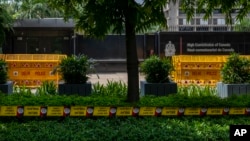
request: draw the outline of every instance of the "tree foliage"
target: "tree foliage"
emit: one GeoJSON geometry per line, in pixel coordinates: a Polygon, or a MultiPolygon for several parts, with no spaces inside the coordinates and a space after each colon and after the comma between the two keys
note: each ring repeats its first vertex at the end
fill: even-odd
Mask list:
{"type": "Polygon", "coordinates": [[[11,30],[13,20],[12,19],[11,15],[8,13],[4,6],[0,4],[0,46],[2,45],[5,40],[6,33],[10,28],[11,30]]]}
{"type": "Polygon", "coordinates": [[[235,25],[235,29],[236,31],[245,32],[249,32],[250,30],[250,18],[246,18],[242,20],[242,21],[235,25]]]}
{"type": "Polygon", "coordinates": [[[28,19],[39,18],[37,19],[46,18],[53,18],[62,17],[62,12],[49,6],[47,2],[43,0],[4,0],[0,0],[0,4],[4,5],[5,8],[10,15],[15,19],[28,19]]]}
{"type": "Polygon", "coordinates": [[[249,83],[250,81],[250,74],[249,70],[250,66],[250,60],[246,58],[242,57],[238,54],[236,53],[232,53],[227,59],[227,60],[222,68],[221,72],[222,74],[222,81],[227,84],[234,84],[245,83],[249,83]]]}
{"type": "Polygon", "coordinates": [[[207,19],[212,16],[214,10],[219,9],[221,10],[224,15],[225,13],[226,23],[228,24],[232,24],[232,14],[234,9],[237,9],[238,11],[236,18],[236,19],[241,21],[243,19],[247,16],[250,11],[250,4],[249,0],[182,0],[182,2],[181,6],[184,11],[187,15],[187,19],[189,20],[194,16],[195,12],[200,13],[201,13],[202,10],[205,14],[204,15],[204,19],[207,19]]]}
{"type": "MultiPolygon", "coordinates": [[[[138,74],[138,59],[137,55],[135,34],[139,32],[142,33],[152,27],[160,25],[162,26],[166,26],[166,19],[163,12],[166,4],[170,2],[174,2],[177,0],[141,0],[139,3],[138,0],[44,0],[15,0],[19,15],[27,15],[20,17],[27,18],[39,18],[48,17],[47,11],[52,11],[47,4],[48,3],[54,7],[57,11],[61,11],[66,20],[71,18],[75,20],[76,26],[75,24],[76,30],[80,31],[86,35],[94,37],[103,37],[110,32],[119,34],[126,33],[126,50],[127,60],[128,82],[128,97],[129,101],[137,101],[139,97],[138,74]]],[[[212,16],[213,10],[220,9],[225,15],[227,24],[232,24],[232,18],[231,14],[235,8],[238,9],[237,20],[241,20],[246,17],[250,10],[250,5],[249,0],[181,0],[181,6],[187,15],[187,19],[189,20],[193,17],[195,13],[199,13],[204,12],[204,18],[207,19],[212,16]]],[[[3,29],[5,30],[9,23],[8,15],[6,18],[6,11],[2,6],[0,13],[0,35],[4,35],[3,29]]],[[[0,36],[0,39],[4,39],[4,36],[0,36]]]]}
{"type": "Polygon", "coordinates": [[[16,19],[27,19],[38,18],[38,19],[51,17],[55,18],[56,17],[61,17],[62,15],[59,10],[56,10],[50,7],[46,2],[47,1],[41,0],[23,0],[19,7],[18,12],[16,12],[14,16],[15,16],[16,19]]]}
{"type": "Polygon", "coordinates": [[[50,4],[59,9],[64,11],[64,19],[74,18],[76,24],[75,26],[76,30],[93,37],[97,37],[101,38],[111,31],[119,34],[126,33],[126,49],[127,61],[128,83],[128,98],[127,98],[129,102],[134,102],[139,100],[139,90],[138,59],[136,45],[136,33],[144,31],[153,26],[158,25],[162,25],[166,26],[166,19],[163,12],[164,7],[169,0],[144,0],[140,2],[133,0],[66,0],[50,0],[50,4]]]}
{"type": "Polygon", "coordinates": [[[67,1],[61,0],[52,0],[51,3],[53,6],[58,8],[64,11],[64,17],[66,20],[73,17],[76,22],[76,30],[81,31],[87,35],[95,37],[101,37],[105,36],[109,32],[116,33],[120,34],[125,32],[125,15],[128,11],[126,7],[127,4],[135,10],[133,12],[134,20],[130,22],[136,25],[136,31],[141,33],[148,30],[150,28],[157,26],[166,27],[166,19],[163,12],[163,8],[168,1],[169,0],[146,0],[142,3],[138,3],[133,0],[107,0],[71,0],[67,1]]]}

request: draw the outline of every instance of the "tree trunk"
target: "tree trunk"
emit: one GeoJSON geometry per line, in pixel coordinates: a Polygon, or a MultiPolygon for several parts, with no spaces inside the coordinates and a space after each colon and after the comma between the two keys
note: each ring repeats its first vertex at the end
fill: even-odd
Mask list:
{"type": "Polygon", "coordinates": [[[136,35],[135,31],[136,19],[136,9],[134,8],[132,3],[128,2],[127,8],[125,14],[125,19],[126,37],[126,50],[127,66],[128,84],[128,88],[127,101],[133,103],[133,102],[137,102],[139,99],[139,84],[138,65],[138,60],[136,44],[136,35]]]}

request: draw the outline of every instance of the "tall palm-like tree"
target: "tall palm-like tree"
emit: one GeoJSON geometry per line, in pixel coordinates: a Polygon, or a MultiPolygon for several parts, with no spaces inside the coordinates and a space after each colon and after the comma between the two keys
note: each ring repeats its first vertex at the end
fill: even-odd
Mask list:
{"type": "Polygon", "coordinates": [[[20,1],[22,0],[0,0],[0,4],[4,6],[4,8],[11,14],[9,15],[13,15],[18,12],[19,8],[20,8],[21,2],[20,1]]]}
{"type": "Polygon", "coordinates": [[[7,33],[10,28],[11,30],[13,20],[12,19],[11,15],[8,13],[4,6],[0,4],[0,48],[5,40],[6,36],[6,31],[7,33]]]}
{"type": "Polygon", "coordinates": [[[250,18],[246,18],[244,19],[240,22],[235,25],[235,30],[238,31],[245,32],[249,32],[250,30],[250,18]]]}
{"type": "Polygon", "coordinates": [[[128,75],[128,89],[127,100],[130,102],[135,102],[139,100],[139,88],[138,59],[136,45],[136,33],[144,31],[151,27],[155,25],[162,25],[166,26],[166,20],[163,12],[163,8],[169,0],[67,0],[69,1],[61,0],[50,0],[49,2],[53,4],[56,7],[64,10],[65,18],[74,18],[76,23],[76,30],[82,31],[87,35],[98,37],[102,37],[106,34],[111,30],[113,30],[113,33],[117,33],[122,34],[125,30],[126,38],[127,73],[128,75]]]}
{"type": "Polygon", "coordinates": [[[61,12],[57,10],[53,9],[50,7],[48,5],[45,0],[23,0],[22,2],[18,2],[20,7],[19,8],[17,12],[15,14],[15,18],[18,19],[29,19],[36,18],[41,19],[39,18],[58,17],[62,17],[61,12]]]}

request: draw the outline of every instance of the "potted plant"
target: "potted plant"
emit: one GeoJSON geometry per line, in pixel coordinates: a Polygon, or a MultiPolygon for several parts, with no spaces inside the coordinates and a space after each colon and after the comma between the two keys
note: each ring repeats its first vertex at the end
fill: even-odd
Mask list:
{"type": "Polygon", "coordinates": [[[81,55],[75,56],[77,55],[73,55],[71,56],[70,56],[63,58],[59,64],[53,71],[53,73],[58,72],[61,76],[63,81],[58,84],[58,93],[61,94],[76,94],[84,96],[90,95],[91,93],[91,88],[92,86],[90,82],[87,82],[89,73],[94,70],[95,61],[94,63],[93,59],[89,59],[86,55],[81,55]]]}
{"type": "Polygon", "coordinates": [[[12,81],[8,81],[8,70],[6,61],[2,59],[0,59],[0,91],[7,94],[11,94],[13,91],[13,83],[12,81]]]}
{"type": "Polygon", "coordinates": [[[250,79],[250,70],[249,72],[250,66],[250,60],[245,57],[241,57],[240,55],[236,53],[231,53],[233,54],[230,54],[223,66],[221,70],[221,76],[222,82],[218,82],[217,85],[217,89],[219,96],[223,98],[226,97],[230,96],[234,94],[238,95],[243,94],[250,94],[250,83],[249,85],[250,79]]]}
{"type": "Polygon", "coordinates": [[[160,57],[153,55],[146,59],[140,65],[140,69],[143,74],[145,74],[145,80],[147,81],[140,81],[141,91],[141,95],[143,96],[148,94],[151,95],[162,96],[170,94],[177,93],[177,83],[171,81],[170,77],[169,76],[174,67],[173,68],[172,62],[170,58],[163,58],[161,59],[160,57]]]}

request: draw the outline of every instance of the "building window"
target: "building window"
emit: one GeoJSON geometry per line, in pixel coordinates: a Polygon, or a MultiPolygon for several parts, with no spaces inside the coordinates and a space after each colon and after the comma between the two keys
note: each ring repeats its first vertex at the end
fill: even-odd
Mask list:
{"type": "Polygon", "coordinates": [[[188,26],[182,26],[184,27],[179,27],[179,31],[194,31],[194,27],[188,26]]]}
{"type": "Polygon", "coordinates": [[[225,25],[225,19],[217,19],[217,24],[220,25],[225,25]]]}
{"type": "Polygon", "coordinates": [[[203,26],[199,27],[198,28],[197,26],[196,31],[209,31],[209,27],[203,26]]]}
{"type": "Polygon", "coordinates": [[[217,25],[217,19],[213,19],[213,25],[217,25]]]}
{"type": "Polygon", "coordinates": [[[183,20],[181,19],[179,19],[179,25],[183,25],[183,20]]]}
{"type": "Polygon", "coordinates": [[[215,26],[217,27],[213,27],[213,31],[227,31],[227,27],[225,26],[215,26]]]}
{"type": "Polygon", "coordinates": [[[221,9],[215,9],[214,11],[213,9],[213,14],[221,14],[222,13],[221,9]]]}
{"type": "Polygon", "coordinates": [[[208,25],[208,20],[200,19],[200,25],[208,25]]]}
{"type": "Polygon", "coordinates": [[[179,9],[179,15],[183,14],[187,14],[181,9],[179,9]]]}
{"type": "Polygon", "coordinates": [[[188,22],[187,19],[183,19],[183,25],[191,25],[189,20],[188,22]]]}

